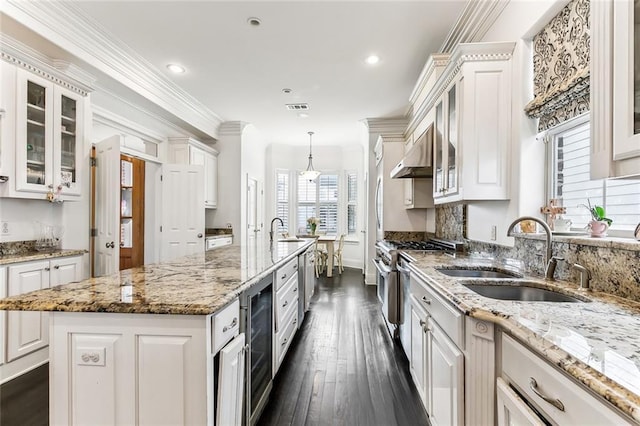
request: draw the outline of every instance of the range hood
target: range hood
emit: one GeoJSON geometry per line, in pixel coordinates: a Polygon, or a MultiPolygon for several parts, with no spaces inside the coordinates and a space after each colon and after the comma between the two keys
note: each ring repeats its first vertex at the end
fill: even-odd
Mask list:
{"type": "Polygon", "coordinates": [[[433,126],[432,126],[421,135],[404,157],[392,170],[390,174],[390,178],[429,178],[433,177],[433,126]]]}

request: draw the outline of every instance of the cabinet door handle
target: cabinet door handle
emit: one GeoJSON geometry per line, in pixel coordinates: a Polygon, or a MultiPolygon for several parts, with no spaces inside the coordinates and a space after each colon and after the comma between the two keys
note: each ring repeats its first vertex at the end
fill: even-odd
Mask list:
{"type": "Polygon", "coordinates": [[[283,274],[281,278],[282,280],[286,279],[287,275],[288,274],[283,274]]]}
{"type": "Polygon", "coordinates": [[[288,301],[285,301],[283,305],[282,306],[283,308],[287,306],[288,305],[288,301]]]}
{"type": "Polygon", "coordinates": [[[288,340],[289,339],[285,338],[282,343],[282,346],[285,346],[287,344],[288,340]]]}
{"type": "Polygon", "coordinates": [[[198,233],[197,236],[198,238],[202,238],[203,236],[203,234],[202,233],[198,233]]]}
{"type": "Polygon", "coordinates": [[[45,267],[44,270],[46,271],[50,271],[50,267],[45,267]]]}
{"type": "Polygon", "coordinates": [[[564,412],[565,408],[563,404],[559,399],[555,399],[547,396],[541,393],[538,389],[537,381],[532,377],[530,377],[529,387],[535,394],[548,403],[555,407],[559,410],[564,412]]]}
{"type": "Polygon", "coordinates": [[[425,297],[424,295],[421,299],[421,301],[428,305],[430,305],[432,301],[432,299],[427,299],[426,295],[425,297]]]}
{"type": "Polygon", "coordinates": [[[298,288],[296,287],[294,287],[293,291],[294,293],[298,291],[298,288]]]}
{"type": "Polygon", "coordinates": [[[223,327],[223,333],[224,333],[234,328],[238,323],[238,318],[236,317],[234,317],[231,323],[223,327]]]}
{"type": "Polygon", "coordinates": [[[55,264],[54,269],[58,270],[60,267],[60,265],[56,265],[55,264]]]}

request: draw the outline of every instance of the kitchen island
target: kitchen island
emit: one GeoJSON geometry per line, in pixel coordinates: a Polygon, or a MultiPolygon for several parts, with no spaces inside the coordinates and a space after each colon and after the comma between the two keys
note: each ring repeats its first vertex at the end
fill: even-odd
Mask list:
{"type": "MultiPolygon", "coordinates": [[[[401,254],[410,260],[412,290],[416,281],[424,282],[431,293],[431,299],[418,299],[418,303],[432,305],[439,299],[465,316],[466,320],[460,325],[467,340],[460,345],[464,355],[466,411],[459,417],[469,421],[482,423],[481,418],[493,419],[493,410],[481,394],[495,394],[503,379],[515,385],[522,396],[529,392],[534,401],[552,420],[562,424],[603,424],[597,417],[592,416],[581,422],[569,421],[565,416],[573,414],[589,416],[589,408],[601,412],[612,410],[607,424],[640,423],[640,303],[602,293],[578,291],[576,283],[564,281],[550,281],[537,278],[522,277],[529,285],[572,296],[582,301],[577,303],[539,302],[503,300],[481,296],[464,285],[483,282],[479,279],[447,276],[438,270],[459,268],[486,271],[518,271],[502,263],[492,260],[459,255],[454,258],[449,255],[406,251],[401,254]],[[510,368],[508,356],[519,355],[512,347],[522,347],[533,363],[518,362],[510,368]],[[550,372],[545,383],[535,374],[540,364],[540,359],[550,372]],[[553,383],[560,376],[567,379],[567,390],[553,383]],[[549,401],[541,399],[530,391],[530,387],[547,394],[549,401]],[[517,380],[519,373],[525,381],[519,388],[517,380]],[[536,377],[541,390],[537,389],[530,377],[536,377]],[[561,409],[552,404],[559,400],[564,404],[561,409]]],[[[493,280],[497,285],[518,285],[518,278],[493,280]]],[[[506,410],[498,401],[497,422],[501,424],[501,409],[506,410]]],[[[434,327],[429,320],[428,330],[434,327]]],[[[438,310],[432,314],[437,320],[438,310]]],[[[442,324],[446,332],[448,324],[442,324]]]]}
{"type": "Polygon", "coordinates": [[[0,310],[50,311],[50,424],[215,424],[214,358],[223,343],[215,339],[221,334],[228,342],[238,331],[239,317],[238,298],[242,293],[306,250],[314,240],[302,240],[298,242],[275,243],[273,248],[261,243],[254,246],[230,246],[200,254],[126,270],[108,277],[95,278],[0,300],[0,310]]]}

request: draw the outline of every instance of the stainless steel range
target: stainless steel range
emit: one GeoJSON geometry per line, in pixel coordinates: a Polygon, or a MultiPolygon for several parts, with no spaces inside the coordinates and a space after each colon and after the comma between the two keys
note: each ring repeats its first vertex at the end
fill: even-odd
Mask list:
{"type": "Polygon", "coordinates": [[[376,243],[376,256],[373,260],[377,270],[377,289],[378,297],[382,305],[382,312],[391,335],[395,338],[400,338],[406,351],[405,338],[409,332],[408,328],[410,311],[406,308],[409,294],[409,280],[408,259],[400,258],[399,251],[412,252],[448,252],[461,251],[462,243],[436,239],[431,239],[424,241],[401,241],[381,240],[376,243]]]}

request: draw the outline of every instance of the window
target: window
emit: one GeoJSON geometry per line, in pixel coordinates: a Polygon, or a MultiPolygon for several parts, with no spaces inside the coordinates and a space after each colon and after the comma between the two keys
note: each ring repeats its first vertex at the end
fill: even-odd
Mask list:
{"type": "Polygon", "coordinates": [[[289,172],[284,170],[276,171],[276,216],[281,218],[283,220],[284,226],[283,226],[278,223],[278,233],[288,232],[289,226],[289,172]]]}
{"type": "Polygon", "coordinates": [[[640,220],[640,180],[623,179],[615,180],[610,179],[596,180],[590,180],[590,131],[588,115],[569,126],[559,126],[560,130],[553,132],[551,149],[552,161],[551,198],[558,198],[560,205],[565,206],[567,213],[563,216],[572,220],[572,228],[578,230],[585,227],[591,219],[588,209],[583,206],[590,201],[592,205],[600,205],[605,208],[606,216],[613,220],[611,231],[621,231],[621,235],[633,230],[640,220]]]}
{"type": "Polygon", "coordinates": [[[357,223],[357,174],[354,172],[347,172],[347,234],[351,235],[356,233],[357,223]]]}
{"type": "Polygon", "coordinates": [[[307,222],[307,218],[312,217],[318,217],[321,221],[316,231],[325,232],[331,234],[336,234],[338,230],[338,174],[322,174],[316,180],[311,182],[299,175],[298,178],[297,229],[309,229],[307,222]]]}

